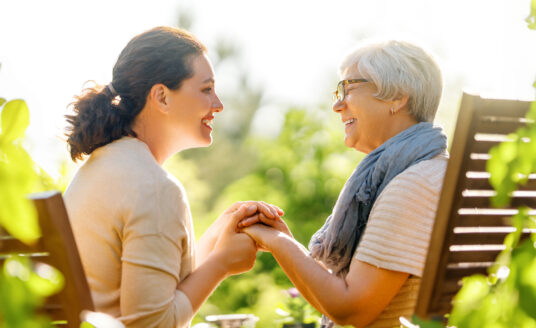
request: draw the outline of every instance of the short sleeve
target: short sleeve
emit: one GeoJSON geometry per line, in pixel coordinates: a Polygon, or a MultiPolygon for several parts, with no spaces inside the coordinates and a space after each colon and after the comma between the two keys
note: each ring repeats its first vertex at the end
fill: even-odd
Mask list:
{"type": "Polygon", "coordinates": [[[417,276],[422,276],[423,269],[435,216],[446,165],[446,160],[429,160],[417,164],[407,169],[392,180],[378,197],[371,211],[365,232],[356,250],[355,258],[359,260],[381,268],[408,273],[417,276]]]}

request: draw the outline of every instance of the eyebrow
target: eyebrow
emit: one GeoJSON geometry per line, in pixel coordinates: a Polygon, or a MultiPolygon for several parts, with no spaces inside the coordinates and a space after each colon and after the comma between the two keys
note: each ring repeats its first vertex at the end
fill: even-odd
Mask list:
{"type": "Polygon", "coordinates": [[[209,82],[214,83],[215,81],[213,77],[209,77],[211,78],[208,78],[203,81],[202,82],[202,83],[206,83],[209,82]]]}

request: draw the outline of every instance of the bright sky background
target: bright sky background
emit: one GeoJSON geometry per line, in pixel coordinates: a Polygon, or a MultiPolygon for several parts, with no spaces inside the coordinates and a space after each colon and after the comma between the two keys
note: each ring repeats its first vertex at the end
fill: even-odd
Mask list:
{"type": "MultiPolygon", "coordinates": [[[[530,10],[530,0],[455,0],[441,1],[419,0],[357,0],[305,1],[277,0],[265,1],[229,0],[181,1],[163,0],[137,1],[91,0],[48,1],[2,0],[0,4],[0,96],[7,99],[24,98],[31,110],[28,146],[35,159],[54,176],[59,160],[67,158],[67,151],[62,139],[66,107],[81,90],[85,81],[92,80],[105,84],[111,80],[111,70],[120,51],[133,36],[155,26],[176,24],[180,10],[188,10],[194,17],[192,32],[211,49],[218,39],[232,40],[241,49],[243,66],[249,70],[254,83],[265,91],[264,105],[271,107],[288,103],[305,107],[329,101],[329,93],[334,87],[338,64],[342,56],[360,40],[373,37],[402,38],[417,42],[433,53],[443,70],[445,85],[442,106],[456,107],[462,89],[494,97],[533,99],[535,90],[530,87],[536,76],[536,32],[528,29],[524,20],[530,10]]],[[[217,89],[225,90],[225,76],[217,76],[217,89]]],[[[262,111],[268,120],[270,111],[262,111]]]]}

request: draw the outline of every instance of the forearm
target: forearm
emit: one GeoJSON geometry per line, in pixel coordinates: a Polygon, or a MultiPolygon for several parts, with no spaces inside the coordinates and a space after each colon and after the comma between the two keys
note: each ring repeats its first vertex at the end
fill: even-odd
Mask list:
{"type": "Polygon", "coordinates": [[[227,276],[227,272],[221,261],[214,257],[218,255],[210,255],[206,260],[197,267],[187,278],[180,282],[177,288],[183,292],[189,299],[194,313],[198,311],[200,307],[212,293],[222,280],[223,281],[227,276]]]}
{"type": "Polygon", "coordinates": [[[310,256],[308,251],[299,243],[293,239],[283,234],[279,234],[276,241],[270,243],[269,249],[284,271],[308,302],[321,312],[331,317],[339,317],[345,310],[345,304],[348,304],[348,289],[345,280],[332,274],[310,256]]]}
{"type": "Polygon", "coordinates": [[[206,260],[213,249],[217,239],[217,235],[214,234],[212,227],[209,227],[205,233],[201,237],[197,243],[196,248],[196,266],[199,266],[206,260]]]}

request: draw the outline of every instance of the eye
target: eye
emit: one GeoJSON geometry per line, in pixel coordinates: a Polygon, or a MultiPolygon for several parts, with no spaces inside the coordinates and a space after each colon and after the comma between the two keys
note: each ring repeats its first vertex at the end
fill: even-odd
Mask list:
{"type": "Polygon", "coordinates": [[[203,93],[207,93],[207,94],[212,92],[213,88],[212,86],[208,86],[210,87],[203,88],[202,91],[203,93]]]}

